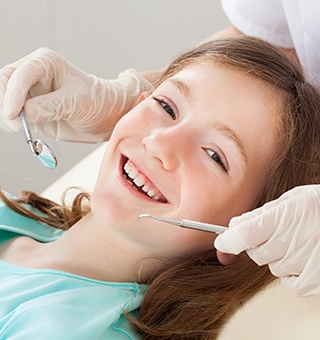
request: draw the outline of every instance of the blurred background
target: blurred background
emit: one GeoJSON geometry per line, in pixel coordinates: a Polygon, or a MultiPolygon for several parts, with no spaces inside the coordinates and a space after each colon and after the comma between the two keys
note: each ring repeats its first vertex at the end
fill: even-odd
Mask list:
{"type": "MultiPolygon", "coordinates": [[[[57,51],[71,62],[87,72],[107,79],[116,78],[121,71],[131,67],[139,71],[164,67],[180,52],[200,42],[216,31],[228,26],[228,20],[224,14],[219,0],[71,0],[0,0],[0,68],[23,57],[40,47],[48,47],[57,51]]],[[[50,185],[73,166],[94,150],[99,145],[78,143],[58,142],[47,137],[41,137],[54,151],[58,159],[58,167],[54,170],[47,169],[33,156],[21,133],[12,133],[0,132],[0,187],[14,194],[22,190],[32,190],[39,193],[50,185]]],[[[33,133],[35,138],[40,137],[33,133]]]]}

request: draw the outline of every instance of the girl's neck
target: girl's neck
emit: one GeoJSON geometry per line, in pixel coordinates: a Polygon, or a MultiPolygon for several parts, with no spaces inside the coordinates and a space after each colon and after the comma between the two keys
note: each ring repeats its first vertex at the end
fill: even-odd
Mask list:
{"type": "Polygon", "coordinates": [[[139,282],[144,283],[150,275],[159,265],[159,261],[151,260],[146,258],[146,254],[142,254],[129,243],[120,239],[106,228],[102,231],[95,224],[90,213],[63,234],[58,240],[48,243],[41,243],[26,237],[21,237],[14,242],[10,243],[3,259],[12,264],[33,268],[42,268],[59,270],[97,280],[107,281],[130,282],[139,282]]]}

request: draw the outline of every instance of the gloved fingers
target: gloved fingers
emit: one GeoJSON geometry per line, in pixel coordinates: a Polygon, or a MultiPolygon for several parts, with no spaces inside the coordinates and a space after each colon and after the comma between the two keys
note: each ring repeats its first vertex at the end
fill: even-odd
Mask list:
{"type": "Polygon", "coordinates": [[[24,105],[28,92],[32,86],[42,78],[44,72],[38,68],[34,68],[33,65],[27,65],[23,68],[18,68],[12,75],[8,81],[6,93],[5,94],[3,111],[5,116],[9,119],[13,119],[17,117],[21,110],[24,105]]]}
{"type": "Polygon", "coordinates": [[[5,94],[7,89],[7,85],[10,78],[14,70],[14,69],[11,68],[7,66],[0,70],[0,112],[3,113],[3,107],[5,94]]]}
{"type": "Polygon", "coordinates": [[[289,205],[296,206],[295,198],[301,197],[302,200],[305,200],[305,195],[314,191],[320,193],[320,185],[306,185],[302,186],[296,187],[282,194],[279,198],[272,201],[268,202],[261,207],[245,213],[240,216],[237,216],[231,219],[229,226],[231,227],[240,223],[245,222],[254,218],[258,218],[264,214],[265,212],[276,208],[281,204],[282,206],[289,205]]]}
{"type": "MultiPolygon", "coordinates": [[[[309,235],[313,234],[312,228],[318,225],[316,222],[320,204],[320,186],[304,186],[298,187],[283,195],[278,199],[268,203],[252,212],[246,213],[239,217],[232,218],[229,225],[229,230],[218,236],[215,241],[215,245],[218,250],[227,253],[237,254],[245,250],[255,248],[268,241],[269,244],[278,238],[286,243],[288,249],[293,234],[298,234],[304,225],[308,225],[309,235]]],[[[267,252],[261,255],[266,258],[266,263],[275,259],[271,258],[267,259],[267,252]]],[[[303,230],[301,233],[301,237],[308,234],[303,230]]]]}
{"type": "MultiPolygon", "coordinates": [[[[293,226],[293,228],[285,228],[277,230],[270,238],[270,239],[261,245],[253,249],[247,250],[249,257],[258,264],[261,265],[270,264],[272,271],[275,276],[283,276],[299,274],[302,270],[318,241],[318,233],[308,229],[304,228],[304,224],[298,224],[293,226]]],[[[307,223],[313,223],[306,220],[304,221],[307,223]]]]}
{"type": "Polygon", "coordinates": [[[214,241],[214,247],[219,251],[222,253],[233,254],[237,255],[247,248],[247,244],[244,241],[242,237],[241,232],[239,232],[239,228],[235,227],[231,230],[227,230],[223,233],[218,235],[214,241]]]}
{"type": "Polygon", "coordinates": [[[0,129],[1,131],[10,132],[16,132],[21,131],[21,124],[19,120],[20,119],[18,119],[11,121],[7,120],[1,113],[0,116],[0,129]]]}
{"type": "MultiPolygon", "coordinates": [[[[263,265],[271,263],[280,260],[286,261],[286,263],[290,263],[290,255],[298,255],[302,258],[304,258],[304,254],[309,254],[310,244],[311,243],[315,242],[313,237],[314,235],[310,234],[308,230],[303,230],[303,224],[298,224],[298,223],[292,227],[284,228],[279,227],[267,241],[260,245],[254,248],[246,250],[248,254],[258,265],[263,265]]],[[[295,260],[292,261],[295,263],[295,260]]]]}
{"type": "MultiPolygon", "coordinates": [[[[318,262],[320,254],[320,247],[318,238],[316,239],[310,238],[304,242],[304,239],[298,238],[294,238],[293,242],[290,245],[290,247],[283,247],[288,250],[285,255],[281,257],[278,261],[270,262],[269,265],[270,270],[275,276],[279,277],[298,276],[305,272],[310,268],[311,268],[313,273],[314,271],[310,264],[312,263],[318,268],[318,262]]],[[[320,285],[320,279],[319,282],[320,285]]]]}
{"type": "Polygon", "coordinates": [[[9,80],[11,76],[14,71],[14,68],[9,65],[6,66],[0,69],[0,84],[1,90],[4,89],[6,89],[8,81],[9,80]]]}
{"type": "Polygon", "coordinates": [[[8,132],[17,132],[21,131],[21,124],[18,118],[14,120],[7,120],[5,117],[1,116],[0,119],[0,130],[8,132]]]}
{"type": "Polygon", "coordinates": [[[59,61],[58,54],[55,52],[45,48],[41,48],[16,62],[8,66],[9,67],[14,69],[8,81],[4,102],[4,114],[9,119],[13,119],[17,117],[26,99],[28,91],[37,83],[41,81],[41,86],[37,87],[41,89],[41,94],[52,91],[53,79],[55,83],[60,83],[55,74],[58,69],[63,74],[63,65],[59,61]]]}
{"type": "Polygon", "coordinates": [[[281,278],[281,282],[280,280],[282,286],[293,295],[299,297],[300,297],[304,296],[306,292],[300,287],[297,281],[299,277],[295,276],[289,276],[281,278]]]}
{"type": "Polygon", "coordinates": [[[94,135],[89,135],[82,132],[81,133],[67,121],[61,120],[59,121],[55,121],[50,123],[36,124],[31,123],[30,126],[31,130],[35,132],[35,134],[41,134],[53,138],[57,140],[61,140],[75,142],[96,143],[104,141],[100,136],[94,135]]]}
{"type": "Polygon", "coordinates": [[[307,259],[305,258],[301,259],[297,258],[294,256],[288,257],[288,258],[273,262],[268,264],[270,271],[274,276],[282,278],[283,277],[292,276],[296,276],[300,275],[303,270],[303,269],[306,264],[307,259]]]}
{"type": "Polygon", "coordinates": [[[282,241],[276,242],[269,244],[265,243],[255,248],[249,249],[247,251],[248,256],[255,262],[259,265],[263,265],[267,264],[272,263],[281,259],[286,255],[287,249],[287,244],[283,244],[282,245],[282,241]]]}
{"type": "MultiPolygon", "coordinates": [[[[268,210],[264,211],[263,214],[257,212],[256,216],[250,218],[246,218],[238,224],[234,221],[238,221],[241,219],[233,218],[230,222],[229,230],[226,231],[218,236],[215,240],[215,246],[219,251],[227,253],[238,254],[243,251],[256,247],[263,243],[271,237],[277,226],[273,221],[278,206],[273,206],[268,210]]],[[[252,216],[254,214],[248,213],[252,216]]]]}
{"type": "Polygon", "coordinates": [[[307,185],[299,186],[294,188],[282,195],[283,196],[287,196],[292,197],[296,195],[300,195],[304,196],[307,193],[315,192],[320,193],[320,185],[316,184],[312,185],[307,185]]]}
{"type": "Polygon", "coordinates": [[[319,282],[311,281],[305,281],[299,276],[287,276],[289,277],[285,277],[281,278],[281,285],[285,288],[293,295],[300,297],[307,297],[313,295],[319,295],[320,291],[319,282]]]}
{"type": "Polygon", "coordinates": [[[14,120],[14,121],[7,119],[5,115],[4,116],[3,108],[5,95],[7,88],[7,84],[12,74],[13,70],[13,68],[6,66],[0,70],[0,130],[8,132],[13,132],[20,131],[21,129],[21,125],[18,119],[14,120]]]}
{"type": "Polygon", "coordinates": [[[60,120],[66,118],[63,116],[64,110],[63,100],[61,97],[61,92],[62,91],[58,90],[47,94],[34,97],[26,101],[24,108],[29,122],[31,123],[42,124],[60,120]]]}
{"type": "Polygon", "coordinates": [[[320,268],[319,264],[320,250],[320,246],[319,242],[314,246],[312,247],[312,251],[310,255],[306,258],[306,262],[302,269],[300,274],[292,277],[283,278],[282,282],[285,287],[294,293],[300,296],[309,296],[315,294],[320,294],[320,268]]]}
{"type": "Polygon", "coordinates": [[[86,124],[88,120],[92,118],[92,111],[99,113],[99,111],[95,105],[95,94],[91,95],[94,90],[92,87],[90,88],[91,83],[86,79],[70,75],[64,79],[62,86],[54,91],[41,95],[39,95],[38,85],[42,90],[45,85],[41,83],[37,84],[30,89],[30,93],[33,98],[27,101],[25,105],[25,109],[29,121],[40,124],[60,120],[68,120],[72,118],[73,121],[80,121],[86,124]],[[90,104],[90,112],[88,109],[88,105],[87,100],[90,104]]]}

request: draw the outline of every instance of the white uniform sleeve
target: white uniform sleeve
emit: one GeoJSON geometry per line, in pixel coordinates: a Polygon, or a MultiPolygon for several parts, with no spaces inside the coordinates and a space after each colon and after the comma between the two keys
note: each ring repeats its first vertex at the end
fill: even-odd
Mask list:
{"type": "Polygon", "coordinates": [[[222,5],[225,12],[229,19],[236,28],[245,34],[258,37],[285,48],[292,48],[293,44],[288,26],[285,18],[285,14],[283,9],[282,2],[278,0],[222,0],[222,5]]]}
{"type": "Polygon", "coordinates": [[[231,23],[244,34],[259,37],[284,48],[295,48],[301,64],[304,69],[309,81],[310,81],[320,88],[320,19],[320,1],[316,0],[312,1],[298,0],[221,0],[223,8],[231,23]]]}

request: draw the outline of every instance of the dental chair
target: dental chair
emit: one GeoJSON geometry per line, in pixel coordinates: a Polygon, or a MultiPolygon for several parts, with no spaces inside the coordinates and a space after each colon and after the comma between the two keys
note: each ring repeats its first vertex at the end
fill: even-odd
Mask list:
{"type": "MultiPolygon", "coordinates": [[[[304,298],[294,296],[285,290],[280,284],[279,280],[276,280],[264,290],[257,294],[233,315],[229,321],[223,328],[217,340],[320,340],[320,296],[315,296],[304,298]]],[[[91,192],[98,174],[100,163],[107,143],[104,143],[96,149],[45,190],[42,194],[46,197],[60,203],[61,195],[66,188],[74,186],[83,188],[91,192]]],[[[71,201],[72,195],[69,198],[71,201]]]]}

